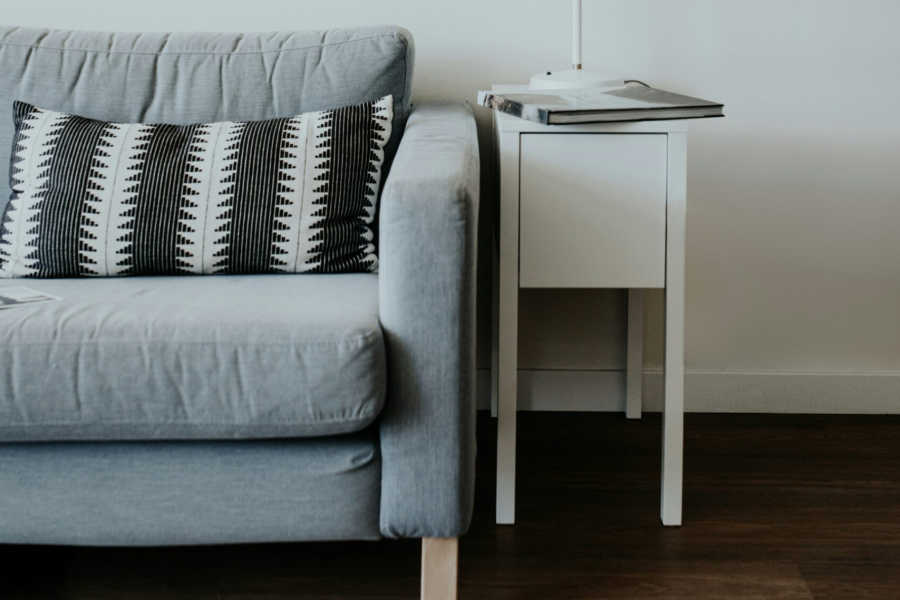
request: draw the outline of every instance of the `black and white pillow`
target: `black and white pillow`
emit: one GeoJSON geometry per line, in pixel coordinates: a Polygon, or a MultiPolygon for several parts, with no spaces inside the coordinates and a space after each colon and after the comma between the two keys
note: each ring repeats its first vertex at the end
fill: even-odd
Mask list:
{"type": "Polygon", "coordinates": [[[13,194],[0,223],[0,278],[240,273],[375,272],[377,261],[372,230],[386,142],[391,134],[392,98],[388,96],[377,101],[355,106],[257,122],[228,122],[182,126],[159,124],[113,124],[51,111],[17,101],[13,107],[16,129],[10,171],[13,194]]]}

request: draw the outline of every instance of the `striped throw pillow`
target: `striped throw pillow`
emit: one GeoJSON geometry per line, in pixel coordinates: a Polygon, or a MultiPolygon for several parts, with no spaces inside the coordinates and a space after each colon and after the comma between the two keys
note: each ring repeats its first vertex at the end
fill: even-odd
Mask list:
{"type": "Polygon", "coordinates": [[[377,258],[372,231],[386,143],[391,134],[392,100],[390,96],[365,104],[271,120],[185,125],[109,123],[47,110],[18,101],[13,108],[16,128],[10,171],[13,194],[0,223],[0,278],[199,274],[376,272],[377,258]]]}

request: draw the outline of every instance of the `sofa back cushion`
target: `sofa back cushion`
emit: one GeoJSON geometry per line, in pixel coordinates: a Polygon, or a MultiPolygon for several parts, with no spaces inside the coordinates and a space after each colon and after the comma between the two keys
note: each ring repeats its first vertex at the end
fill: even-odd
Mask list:
{"type": "Polygon", "coordinates": [[[140,275],[376,272],[377,260],[372,230],[386,142],[390,136],[393,99],[389,95],[375,102],[261,121],[212,123],[188,125],[110,123],[43,109],[18,101],[14,103],[16,134],[11,166],[13,196],[0,220],[0,278],[140,275]]]}
{"type": "MultiPolygon", "coordinates": [[[[400,27],[380,26],[337,30],[238,34],[196,33],[109,33],[0,27],[0,170],[9,165],[14,133],[13,102],[17,100],[52,110],[99,120],[121,123],[167,123],[183,125],[229,121],[249,121],[292,117],[298,114],[358,104],[392,95],[394,102],[392,134],[385,148],[385,168],[389,168],[409,111],[414,55],[412,36],[400,27]]],[[[0,214],[12,193],[6,177],[0,177],[0,214]]]]}

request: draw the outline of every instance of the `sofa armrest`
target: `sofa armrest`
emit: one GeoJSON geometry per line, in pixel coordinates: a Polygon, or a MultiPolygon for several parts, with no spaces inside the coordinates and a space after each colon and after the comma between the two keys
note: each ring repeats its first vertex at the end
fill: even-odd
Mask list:
{"type": "Polygon", "coordinates": [[[382,195],[379,226],[379,289],[380,315],[387,351],[388,387],[386,404],[380,419],[382,473],[381,530],[386,537],[456,537],[468,530],[473,507],[475,458],[475,325],[476,247],[480,168],[475,124],[471,108],[463,103],[430,103],[414,106],[382,195]]]}

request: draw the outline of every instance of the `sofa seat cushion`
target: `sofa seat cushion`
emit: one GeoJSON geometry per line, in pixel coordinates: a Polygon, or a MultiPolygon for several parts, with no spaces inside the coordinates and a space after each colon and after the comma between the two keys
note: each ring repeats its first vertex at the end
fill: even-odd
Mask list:
{"type": "MultiPolygon", "coordinates": [[[[0,311],[0,442],[25,441],[196,439],[226,439],[323,436],[362,430],[379,415],[385,395],[385,352],[378,314],[376,274],[191,277],[144,277],[113,279],[63,279],[34,281],[30,287],[62,298],[58,301],[0,311]]],[[[0,287],[20,286],[20,282],[3,282],[0,287]]]]}

